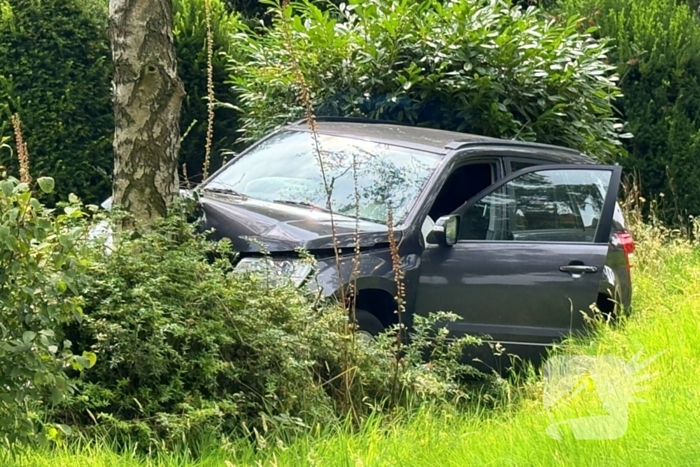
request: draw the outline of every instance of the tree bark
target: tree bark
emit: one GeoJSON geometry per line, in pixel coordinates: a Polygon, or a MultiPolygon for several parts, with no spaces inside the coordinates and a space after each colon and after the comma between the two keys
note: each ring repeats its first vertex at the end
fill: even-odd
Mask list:
{"type": "Polygon", "coordinates": [[[113,87],[115,120],[114,149],[115,159],[113,193],[113,202],[133,216],[134,221],[150,224],[157,218],[166,215],[167,209],[179,194],[177,165],[180,142],[179,120],[184,88],[178,76],[172,29],[173,16],[171,0],[109,0],[109,30],[114,66],[113,87]]]}

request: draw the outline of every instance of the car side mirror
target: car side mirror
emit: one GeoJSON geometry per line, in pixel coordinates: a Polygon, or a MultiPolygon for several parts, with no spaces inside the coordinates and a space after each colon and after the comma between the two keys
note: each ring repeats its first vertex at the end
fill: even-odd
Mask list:
{"type": "Polygon", "coordinates": [[[434,226],[427,236],[426,240],[428,244],[432,244],[444,246],[451,246],[455,244],[459,236],[460,215],[448,215],[440,217],[436,222],[434,226]]]}

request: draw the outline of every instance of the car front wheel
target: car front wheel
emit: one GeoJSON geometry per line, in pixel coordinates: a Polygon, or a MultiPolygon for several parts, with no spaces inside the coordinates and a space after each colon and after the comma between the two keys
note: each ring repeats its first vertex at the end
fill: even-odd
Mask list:
{"type": "Polygon", "coordinates": [[[369,312],[364,310],[357,309],[355,312],[355,322],[358,327],[356,331],[358,338],[369,341],[374,341],[377,335],[384,332],[385,328],[378,318],[369,312]]]}

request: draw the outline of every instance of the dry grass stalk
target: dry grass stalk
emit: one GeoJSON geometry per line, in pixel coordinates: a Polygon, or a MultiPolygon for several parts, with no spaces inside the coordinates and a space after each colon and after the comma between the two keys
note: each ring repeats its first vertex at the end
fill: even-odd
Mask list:
{"type": "MultiPolygon", "coordinates": [[[[328,180],[322,153],[316,120],[313,108],[313,103],[310,89],[296,55],[296,51],[288,21],[284,11],[290,7],[289,0],[282,0],[280,15],[282,30],[287,50],[289,55],[291,68],[296,82],[300,90],[300,99],[304,107],[306,117],[310,128],[313,141],[313,148],[318,160],[319,165],[326,195],[326,202],[330,217],[331,223],[331,232],[334,252],[339,279],[341,278],[340,263],[340,251],[337,239],[337,232],[332,203],[332,187],[328,180]]],[[[347,303],[347,296],[346,291],[341,288],[341,299],[342,303],[347,303]]]]}
{"type": "Polygon", "coordinates": [[[182,171],[186,189],[190,190],[191,188],[191,184],[188,175],[187,171],[187,167],[185,163],[183,163],[182,166],[182,171]]]}
{"type": "Polygon", "coordinates": [[[356,322],[356,308],[357,286],[357,278],[359,275],[359,271],[361,256],[361,250],[359,230],[360,214],[360,195],[358,185],[358,174],[357,157],[355,153],[353,153],[352,161],[353,175],[353,184],[355,208],[355,221],[354,244],[354,255],[352,264],[351,281],[351,288],[349,291],[349,296],[351,297],[350,314],[353,324],[356,322]]]}
{"type": "Polygon", "coordinates": [[[392,262],[392,268],[397,289],[395,299],[397,306],[397,317],[398,329],[396,333],[396,355],[392,385],[391,396],[393,405],[397,387],[400,368],[402,361],[401,357],[405,330],[402,317],[405,310],[405,297],[404,274],[398,244],[395,237],[393,211],[389,203],[387,215],[387,229],[389,240],[389,244],[392,262]]]}
{"type": "Polygon", "coordinates": [[[399,327],[399,331],[397,338],[400,345],[404,328],[402,320],[402,316],[405,311],[405,296],[404,273],[402,266],[401,258],[395,236],[394,228],[393,213],[390,204],[389,206],[387,220],[387,225],[389,240],[390,251],[392,260],[392,268],[394,273],[397,290],[395,298],[397,305],[397,310],[399,327]]]}
{"type": "MultiPolygon", "coordinates": [[[[317,124],[313,108],[313,103],[311,91],[297,57],[288,19],[285,13],[286,9],[290,7],[289,0],[282,0],[280,12],[281,27],[294,78],[300,90],[299,95],[311,133],[313,141],[313,149],[317,157],[320,169],[326,197],[326,206],[329,212],[331,227],[332,244],[339,282],[342,284],[342,274],[340,264],[340,248],[338,243],[335,216],[332,204],[332,183],[329,182],[323,158],[317,124]]],[[[351,410],[356,420],[358,419],[352,395],[354,372],[344,371],[342,374],[344,390],[341,397],[347,409],[351,410]]],[[[351,317],[354,318],[355,300],[349,300],[348,292],[342,285],[339,291],[341,303],[349,307],[351,317]]],[[[346,334],[351,334],[354,342],[354,322],[348,319],[344,327],[346,334]]],[[[350,349],[346,346],[344,352],[344,364],[346,368],[350,368],[350,349]]]]}
{"type": "Polygon", "coordinates": [[[29,168],[29,156],[26,142],[24,142],[21,130],[21,123],[19,115],[16,113],[11,116],[11,121],[14,131],[17,150],[17,155],[19,163],[19,167],[20,181],[29,184],[32,180],[29,168]]]}
{"type": "Polygon", "coordinates": [[[207,127],[205,147],[205,157],[203,169],[203,180],[208,177],[211,160],[211,153],[213,137],[214,109],[215,96],[214,92],[213,71],[213,67],[212,63],[213,57],[213,36],[211,24],[211,5],[210,0],[205,0],[205,17],[207,33],[206,36],[207,60],[207,109],[208,113],[207,120],[207,127]]]}

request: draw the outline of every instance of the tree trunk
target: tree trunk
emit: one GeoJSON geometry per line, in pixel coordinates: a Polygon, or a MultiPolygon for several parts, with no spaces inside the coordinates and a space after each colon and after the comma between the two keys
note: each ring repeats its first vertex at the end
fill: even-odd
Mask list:
{"type": "Polygon", "coordinates": [[[113,86],[115,121],[114,150],[115,156],[113,202],[132,215],[135,221],[151,223],[157,218],[165,215],[178,193],[178,178],[177,165],[180,142],[179,121],[184,88],[178,76],[172,29],[172,0],[110,0],[109,8],[110,36],[114,66],[113,86]]]}

